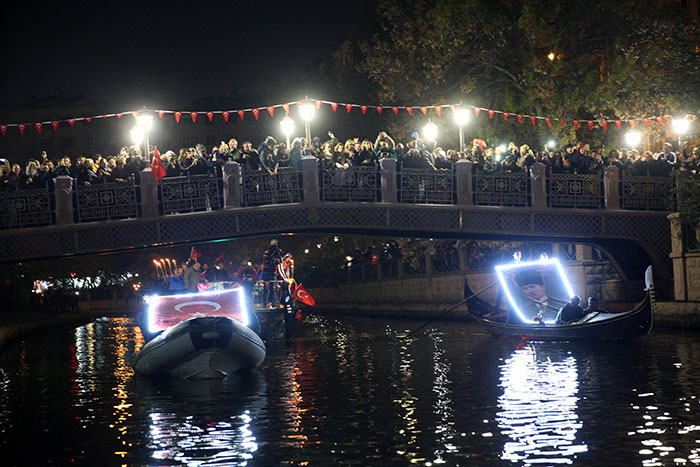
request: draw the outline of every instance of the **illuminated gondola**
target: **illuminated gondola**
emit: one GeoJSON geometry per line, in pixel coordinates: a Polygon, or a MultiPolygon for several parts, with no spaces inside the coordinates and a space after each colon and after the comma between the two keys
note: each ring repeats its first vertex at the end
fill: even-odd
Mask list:
{"type": "Polygon", "coordinates": [[[219,378],[228,376],[240,371],[248,371],[257,368],[263,361],[266,355],[266,347],[259,334],[260,328],[254,312],[249,310],[241,286],[228,289],[208,290],[197,293],[149,297],[147,309],[139,316],[139,325],[147,342],[134,356],[133,367],[139,373],[145,375],[164,375],[192,379],[219,378]]]}
{"type": "Polygon", "coordinates": [[[645,272],[645,297],[631,309],[620,313],[598,312],[588,314],[581,319],[571,324],[558,324],[552,321],[540,322],[530,319],[518,310],[517,303],[507,285],[501,280],[502,292],[510,303],[504,308],[483,300],[473,293],[468,283],[465,281],[465,300],[469,313],[492,334],[498,336],[511,336],[536,340],[559,341],[587,339],[611,342],[623,341],[643,336],[651,332],[653,325],[653,313],[655,297],[652,270],[650,265],[645,272]]]}

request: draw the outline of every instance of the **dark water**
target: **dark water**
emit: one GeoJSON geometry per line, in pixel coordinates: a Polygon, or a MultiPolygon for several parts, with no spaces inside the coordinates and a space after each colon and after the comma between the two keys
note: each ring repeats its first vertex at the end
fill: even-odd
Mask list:
{"type": "Polygon", "coordinates": [[[293,343],[269,342],[267,359],[257,374],[221,381],[154,381],[135,376],[127,363],[142,340],[131,319],[124,318],[104,319],[75,329],[59,328],[51,333],[34,336],[4,351],[0,359],[0,465],[81,465],[100,466],[123,465],[359,465],[557,465],[688,465],[700,463],[700,372],[696,371],[700,354],[700,334],[657,330],[651,335],[623,345],[558,343],[548,344],[491,338],[476,324],[437,323],[408,341],[395,336],[418,326],[421,322],[323,317],[306,319],[305,337],[293,343]]]}

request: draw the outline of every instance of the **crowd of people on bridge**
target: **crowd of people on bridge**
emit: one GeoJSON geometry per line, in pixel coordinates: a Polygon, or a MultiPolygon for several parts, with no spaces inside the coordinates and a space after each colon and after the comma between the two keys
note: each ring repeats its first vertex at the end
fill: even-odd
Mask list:
{"type": "MultiPolygon", "coordinates": [[[[301,171],[301,158],[310,155],[316,157],[325,171],[356,166],[375,166],[381,159],[390,158],[397,160],[399,169],[403,168],[435,170],[450,169],[457,160],[470,160],[479,171],[513,173],[526,172],[536,163],[544,164],[548,173],[573,173],[586,174],[599,173],[607,166],[617,166],[623,176],[647,175],[656,176],[669,176],[675,171],[697,172],[700,168],[700,146],[692,148],[687,142],[675,153],[670,143],[664,143],[662,150],[655,152],[621,148],[617,149],[592,148],[586,144],[567,144],[559,150],[546,148],[536,149],[524,144],[519,146],[512,142],[508,146],[490,147],[482,139],[474,139],[470,147],[462,151],[440,147],[435,142],[419,137],[416,132],[406,141],[396,141],[385,132],[380,132],[374,140],[354,138],[341,141],[330,131],[325,142],[315,136],[307,145],[304,138],[294,138],[288,146],[269,135],[256,147],[248,140],[241,144],[234,138],[208,149],[202,144],[181,148],[176,152],[169,150],[160,155],[167,177],[188,176],[220,172],[224,163],[231,161],[239,163],[244,170],[265,172],[274,175],[283,167],[291,167],[301,171]]],[[[74,177],[80,185],[110,182],[124,182],[134,178],[138,184],[139,172],[148,167],[152,154],[145,158],[138,147],[122,147],[118,154],[105,156],[98,154],[73,158],[64,155],[52,161],[44,151],[38,159],[31,159],[24,166],[0,158],[0,191],[42,188],[52,184],[54,178],[63,175],[74,177]]]]}

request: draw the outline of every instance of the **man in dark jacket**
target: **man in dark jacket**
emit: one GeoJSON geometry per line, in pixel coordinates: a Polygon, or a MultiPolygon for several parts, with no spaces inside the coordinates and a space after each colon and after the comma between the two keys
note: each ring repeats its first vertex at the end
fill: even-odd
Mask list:
{"type": "Polygon", "coordinates": [[[277,173],[277,169],[279,165],[279,161],[275,150],[277,145],[277,141],[272,136],[268,136],[258,148],[258,152],[263,169],[271,175],[275,175],[277,173]]]}
{"type": "Polygon", "coordinates": [[[272,309],[276,301],[275,292],[275,281],[277,280],[276,271],[277,265],[281,263],[283,252],[279,247],[276,238],[270,241],[270,247],[264,252],[262,260],[262,280],[265,281],[265,290],[263,294],[262,301],[263,307],[268,306],[272,309]]]}
{"type": "Polygon", "coordinates": [[[580,305],[580,297],[574,295],[570,300],[570,302],[562,307],[559,312],[556,318],[556,323],[562,325],[566,325],[574,323],[584,317],[585,313],[583,309],[580,305]]]}

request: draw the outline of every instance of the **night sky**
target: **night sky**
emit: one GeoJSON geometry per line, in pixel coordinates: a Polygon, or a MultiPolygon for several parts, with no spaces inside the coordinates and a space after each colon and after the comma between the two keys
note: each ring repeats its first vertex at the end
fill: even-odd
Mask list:
{"type": "Polygon", "coordinates": [[[179,1],[166,2],[61,2],[41,3],[13,2],[3,7],[1,18],[3,51],[0,72],[0,107],[13,106],[34,97],[47,97],[60,90],[67,95],[82,95],[89,100],[105,104],[116,111],[146,106],[154,108],[174,108],[187,105],[198,97],[229,96],[233,92],[257,94],[263,97],[260,106],[274,103],[263,98],[274,90],[278,96],[286,80],[297,82],[286,101],[302,98],[299,93],[316,94],[311,84],[305,90],[302,77],[317,61],[328,57],[350,35],[355,19],[352,1],[336,7],[329,6],[330,2],[228,1],[179,1]]]}

